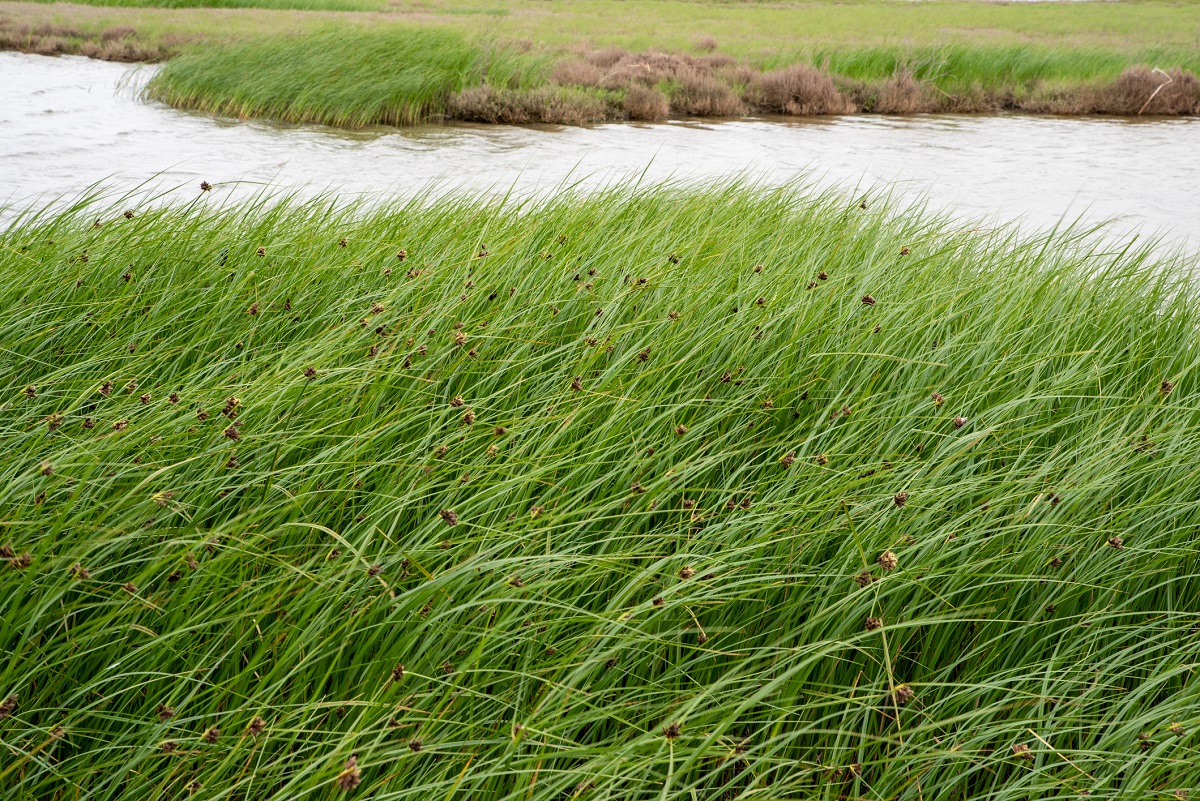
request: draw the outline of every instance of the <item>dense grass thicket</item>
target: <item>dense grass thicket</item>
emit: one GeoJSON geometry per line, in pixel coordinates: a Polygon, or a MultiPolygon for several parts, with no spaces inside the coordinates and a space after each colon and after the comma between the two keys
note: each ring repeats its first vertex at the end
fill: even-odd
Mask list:
{"type": "Polygon", "coordinates": [[[438,29],[412,29],[401,31],[355,33],[330,32],[307,37],[274,37],[194,49],[169,62],[150,84],[150,95],[178,105],[236,117],[260,116],[290,121],[314,121],[350,127],[376,123],[401,125],[444,114],[451,94],[465,87],[485,82],[517,88],[546,70],[540,59],[473,43],[457,32],[438,29]]]}
{"type": "Polygon", "coordinates": [[[1033,239],[954,224],[874,200],[729,186],[706,190],[628,189],[517,204],[452,198],[369,210],[324,200],[219,206],[208,193],[186,207],[100,211],[94,204],[23,216],[0,234],[0,416],[6,445],[0,459],[0,738],[5,798],[418,799],[934,799],[1163,798],[1200,785],[1200,471],[1200,303],[1188,263],[1067,233],[1033,239]]]}
{"type": "Polygon", "coordinates": [[[1200,80],[1186,68],[1200,68],[1197,53],[1147,52],[1143,62],[1169,64],[1171,71],[1154,72],[1127,54],[1104,51],[1055,51],[1027,46],[984,48],[961,46],[876,48],[857,50],[820,49],[773,56],[754,66],[718,53],[696,55],[603,48],[569,55],[474,43],[454,31],[429,28],[351,33],[338,29],[307,36],[276,36],[226,44],[193,47],[166,64],[147,86],[147,96],[174,106],[237,117],[259,117],[353,127],[374,124],[405,124],[433,118],[484,122],[582,124],[613,119],[662,120],[672,116],[730,117],[751,113],[807,115],[857,113],[975,112],[1008,109],[1057,113],[1156,114],[1200,114],[1200,80]]]}

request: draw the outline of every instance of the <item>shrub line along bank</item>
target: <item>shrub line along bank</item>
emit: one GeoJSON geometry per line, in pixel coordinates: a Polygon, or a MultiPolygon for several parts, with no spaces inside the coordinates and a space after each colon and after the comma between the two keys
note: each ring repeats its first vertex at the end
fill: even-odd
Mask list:
{"type": "Polygon", "coordinates": [[[750,113],[805,115],[863,113],[973,112],[1007,110],[1063,114],[1200,114],[1200,80],[1179,68],[1155,71],[1114,56],[1089,53],[1061,54],[1024,47],[986,49],[954,47],[907,51],[892,49],[811,54],[822,66],[803,63],[762,71],[720,54],[631,53],[614,47],[563,57],[474,43],[448,30],[419,29],[404,33],[322,34],[310,37],[276,38],[193,48],[168,63],[148,86],[147,96],[177,106],[237,117],[268,117],[284,121],[351,126],[410,123],[433,118],[485,122],[578,124],[623,119],[653,121],[675,116],[732,117],[750,113]]]}

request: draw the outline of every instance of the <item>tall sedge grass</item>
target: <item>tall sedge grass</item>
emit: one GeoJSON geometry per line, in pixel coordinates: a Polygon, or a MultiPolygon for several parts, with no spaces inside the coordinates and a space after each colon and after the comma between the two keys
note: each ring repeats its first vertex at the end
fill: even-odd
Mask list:
{"type": "Polygon", "coordinates": [[[747,113],[800,114],[974,112],[1016,109],[1041,113],[1200,114],[1200,82],[1188,68],[1200,67],[1195,55],[1154,51],[1145,62],[1171,66],[1170,74],[1153,72],[1128,54],[1082,50],[1059,52],[1025,46],[834,49],[781,55],[754,67],[721,54],[631,53],[612,47],[568,57],[470,41],[456,32],[434,29],[368,31],[331,31],[313,36],[279,36],[228,44],[196,45],[165,65],[147,86],[146,96],[175,106],[237,117],[259,117],[353,127],[374,124],[409,124],[433,118],[486,122],[580,124],[616,119],[662,120],[669,115],[723,117],[747,113]]]}
{"type": "Polygon", "coordinates": [[[175,105],[234,117],[264,117],[291,122],[314,122],[350,127],[372,124],[404,125],[443,114],[453,92],[488,81],[503,86],[519,87],[529,83],[544,69],[538,58],[471,42],[457,32],[441,29],[389,30],[382,32],[333,30],[312,36],[296,37],[278,36],[195,48],[168,62],[146,88],[148,97],[175,105]]]}
{"type": "Polygon", "coordinates": [[[868,199],[728,185],[703,190],[625,189],[518,204],[448,197],[368,210],[325,199],[214,206],[206,193],[186,208],[111,209],[92,202],[23,216],[0,234],[0,422],[0,542],[8,563],[0,572],[0,778],[8,798],[742,799],[825,798],[956,799],[1160,798],[1200,785],[1200,543],[1198,291],[1186,260],[1100,243],[1077,229],[1037,238],[972,228],[868,199]]]}

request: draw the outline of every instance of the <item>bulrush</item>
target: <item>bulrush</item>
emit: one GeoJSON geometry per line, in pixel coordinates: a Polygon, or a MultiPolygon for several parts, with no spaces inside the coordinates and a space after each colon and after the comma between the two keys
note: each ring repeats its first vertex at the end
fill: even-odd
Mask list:
{"type": "Polygon", "coordinates": [[[241,436],[235,424],[227,427],[223,430],[223,435],[232,441],[241,441],[241,436]]]}
{"type": "Polygon", "coordinates": [[[911,251],[909,247],[905,246],[901,248],[900,253],[901,256],[905,256],[909,255],[911,251]]]}
{"type": "Polygon", "coordinates": [[[635,481],[631,485],[630,489],[632,493],[637,494],[644,493],[646,490],[643,485],[639,482],[635,481]]]}
{"type": "Polygon", "coordinates": [[[897,568],[898,562],[896,555],[891,550],[886,550],[877,558],[877,562],[884,570],[889,572],[897,568]]]}
{"type": "Polygon", "coordinates": [[[254,716],[247,727],[247,733],[253,737],[258,737],[265,731],[266,725],[264,719],[258,716],[254,716]]]}
{"type": "Polygon", "coordinates": [[[900,491],[893,496],[893,502],[896,507],[903,507],[906,503],[909,497],[907,491],[900,491]]]}
{"type": "Polygon", "coordinates": [[[167,398],[168,402],[172,405],[177,405],[180,401],[180,397],[177,392],[173,392],[167,398]]]}
{"type": "Polygon", "coordinates": [[[390,675],[391,681],[396,682],[400,681],[403,677],[405,673],[405,666],[402,664],[397,664],[392,670],[390,675]]]}
{"type": "Polygon", "coordinates": [[[931,395],[931,399],[935,407],[941,407],[944,403],[944,396],[937,392],[933,392],[931,395]]]}
{"type": "Polygon", "coordinates": [[[213,186],[206,181],[201,180],[200,185],[200,190],[203,192],[207,192],[211,190],[213,186]]]}
{"type": "Polygon", "coordinates": [[[860,587],[864,587],[876,580],[874,576],[868,571],[864,570],[855,576],[855,583],[860,587]]]}
{"type": "Polygon", "coordinates": [[[151,393],[144,393],[139,397],[139,401],[141,405],[147,405],[151,402],[152,398],[151,393]]]}
{"type": "Polygon", "coordinates": [[[95,425],[95,421],[91,418],[86,418],[82,423],[83,428],[88,429],[92,429],[95,425]]]}
{"type": "Polygon", "coordinates": [[[456,526],[459,521],[458,515],[452,510],[448,509],[444,509],[439,512],[439,514],[442,520],[449,526],[456,526]]]}
{"type": "Polygon", "coordinates": [[[259,312],[260,308],[258,302],[254,302],[247,308],[247,314],[251,316],[256,316],[259,312]]]}
{"type": "Polygon", "coordinates": [[[37,397],[37,390],[36,386],[31,384],[26,386],[23,391],[23,392],[26,397],[31,399],[37,397]]]}
{"type": "Polygon", "coordinates": [[[256,250],[256,255],[263,258],[266,254],[266,250],[264,246],[259,246],[256,250]]]}
{"type": "Polygon", "coordinates": [[[469,408],[468,408],[464,414],[462,419],[464,424],[469,425],[474,424],[476,420],[476,416],[474,412],[469,408]]]}
{"type": "Polygon", "coordinates": [[[662,596],[655,596],[652,600],[652,605],[655,607],[662,607],[665,605],[665,601],[662,596]]]}
{"type": "Polygon", "coordinates": [[[0,721],[10,716],[18,708],[18,696],[10,693],[0,705],[0,721]]]}
{"type": "Polygon", "coordinates": [[[961,429],[968,422],[967,418],[961,416],[957,416],[953,418],[952,422],[955,429],[961,429]]]}
{"type": "Polygon", "coordinates": [[[684,425],[680,424],[675,427],[674,432],[677,436],[681,437],[687,433],[688,429],[684,425]]]}
{"type": "Polygon", "coordinates": [[[114,389],[113,381],[105,381],[98,390],[98,393],[103,397],[110,397],[114,389]]]}
{"type": "Polygon", "coordinates": [[[133,276],[132,272],[127,271],[120,275],[122,282],[128,283],[132,280],[133,276]]]}
{"type": "Polygon", "coordinates": [[[128,425],[128,419],[123,419],[115,421],[112,425],[112,430],[117,431],[122,431],[126,429],[128,425]]]}
{"type": "Polygon", "coordinates": [[[868,631],[872,631],[878,629],[883,626],[883,622],[880,618],[869,616],[865,620],[865,629],[868,631]]]}
{"type": "Polygon", "coordinates": [[[529,514],[531,518],[537,519],[544,511],[544,507],[540,505],[535,505],[531,507],[529,514]]]}
{"type": "Polygon", "coordinates": [[[816,454],[814,458],[817,465],[823,466],[828,464],[829,460],[827,456],[823,454],[816,454]]]}
{"type": "Polygon", "coordinates": [[[764,307],[766,303],[766,298],[763,296],[759,296],[755,301],[755,305],[759,307],[764,307]]]}
{"type": "Polygon", "coordinates": [[[206,743],[215,744],[218,740],[220,735],[220,731],[218,727],[214,726],[207,729],[202,736],[202,738],[206,743]]]}
{"type": "Polygon", "coordinates": [[[1122,538],[1118,536],[1115,536],[1108,539],[1106,543],[1108,547],[1118,550],[1124,549],[1124,542],[1122,538]]]}
{"type": "Polygon", "coordinates": [[[1164,380],[1160,385],[1159,391],[1164,396],[1170,393],[1174,389],[1175,384],[1169,380],[1164,380]]]}
{"type": "Polygon", "coordinates": [[[422,751],[423,747],[423,741],[419,738],[414,738],[408,742],[408,746],[411,751],[415,753],[422,751]]]}
{"type": "Polygon", "coordinates": [[[316,369],[310,366],[306,368],[303,372],[305,378],[310,381],[317,377],[317,373],[316,369]]]}
{"type": "Polygon", "coordinates": [[[90,579],[91,575],[89,570],[85,567],[78,563],[75,563],[70,569],[70,573],[73,578],[81,581],[90,579]]]}
{"type": "Polygon", "coordinates": [[[455,345],[461,347],[466,344],[466,335],[462,331],[458,331],[453,334],[453,340],[455,345]]]}
{"type": "Polygon", "coordinates": [[[673,310],[668,313],[668,318],[672,320],[678,320],[681,316],[679,312],[673,310]]]}
{"type": "Polygon", "coordinates": [[[817,274],[817,278],[821,281],[827,280],[829,276],[827,272],[822,270],[817,274]]]}
{"type": "Polygon", "coordinates": [[[696,572],[695,569],[690,566],[685,566],[679,571],[679,575],[682,580],[686,580],[690,579],[695,576],[696,572]]]}
{"type": "Polygon", "coordinates": [[[402,249],[397,252],[396,256],[397,260],[401,262],[405,261],[408,257],[408,252],[406,249],[402,249]]]}
{"type": "Polygon", "coordinates": [[[795,451],[790,451],[779,460],[781,465],[786,468],[791,466],[796,460],[795,451]]]}
{"type": "Polygon", "coordinates": [[[677,722],[673,722],[668,725],[663,727],[663,736],[669,740],[673,740],[681,735],[681,725],[677,722]]]}
{"type": "Polygon", "coordinates": [[[756,264],[753,270],[753,272],[757,274],[762,272],[764,268],[765,267],[761,264],[756,264]]]}
{"type": "Polygon", "coordinates": [[[361,770],[358,766],[356,756],[351,756],[346,762],[343,770],[336,778],[335,783],[340,790],[347,793],[354,791],[361,784],[361,770]]]}
{"type": "Polygon", "coordinates": [[[638,353],[637,358],[638,361],[645,362],[650,358],[651,349],[648,345],[647,347],[638,353]]]}
{"type": "Polygon", "coordinates": [[[161,703],[156,707],[155,711],[161,722],[164,722],[174,717],[176,713],[174,709],[166,704],[161,703]]]}
{"type": "Polygon", "coordinates": [[[132,582],[128,582],[122,585],[121,584],[121,589],[125,592],[131,595],[137,593],[137,587],[132,582]]]}
{"type": "Polygon", "coordinates": [[[450,406],[457,408],[463,406],[465,401],[461,396],[456,396],[450,400],[450,406]]]}
{"type": "Polygon", "coordinates": [[[55,412],[45,418],[44,421],[46,423],[48,431],[52,433],[59,428],[63,424],[64,418],[62,414],[58,412],[55,412]]]}
{"type": "Polygon", "coordinates": [[[40,470],[41,475],[45,476],[49,476],[53,474],[54,470],[52,463],[46,461],[41,463],[40,470]]]}

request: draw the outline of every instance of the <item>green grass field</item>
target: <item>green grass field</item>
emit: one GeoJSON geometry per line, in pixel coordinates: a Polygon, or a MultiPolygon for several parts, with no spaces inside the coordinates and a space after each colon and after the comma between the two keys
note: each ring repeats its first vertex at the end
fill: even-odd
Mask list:
{"type": "Polygon", "coordinates": [[[6,444],[0,459],[0,644],[0,776],[7,799],[202,799],[914,799],[1171,798],[1200,784],[1200,539],[1200,383],[1195,264],[1067,231],[1039,238],[982,230],[867,198],[728,185],[702,189],[626,189],[522,203],[449,197],[367,209],[326,200],[219,204],[220,186],[182,207],[129,209],[91,203],[22,215],[0,233],[0,412],[6,444]]]}

